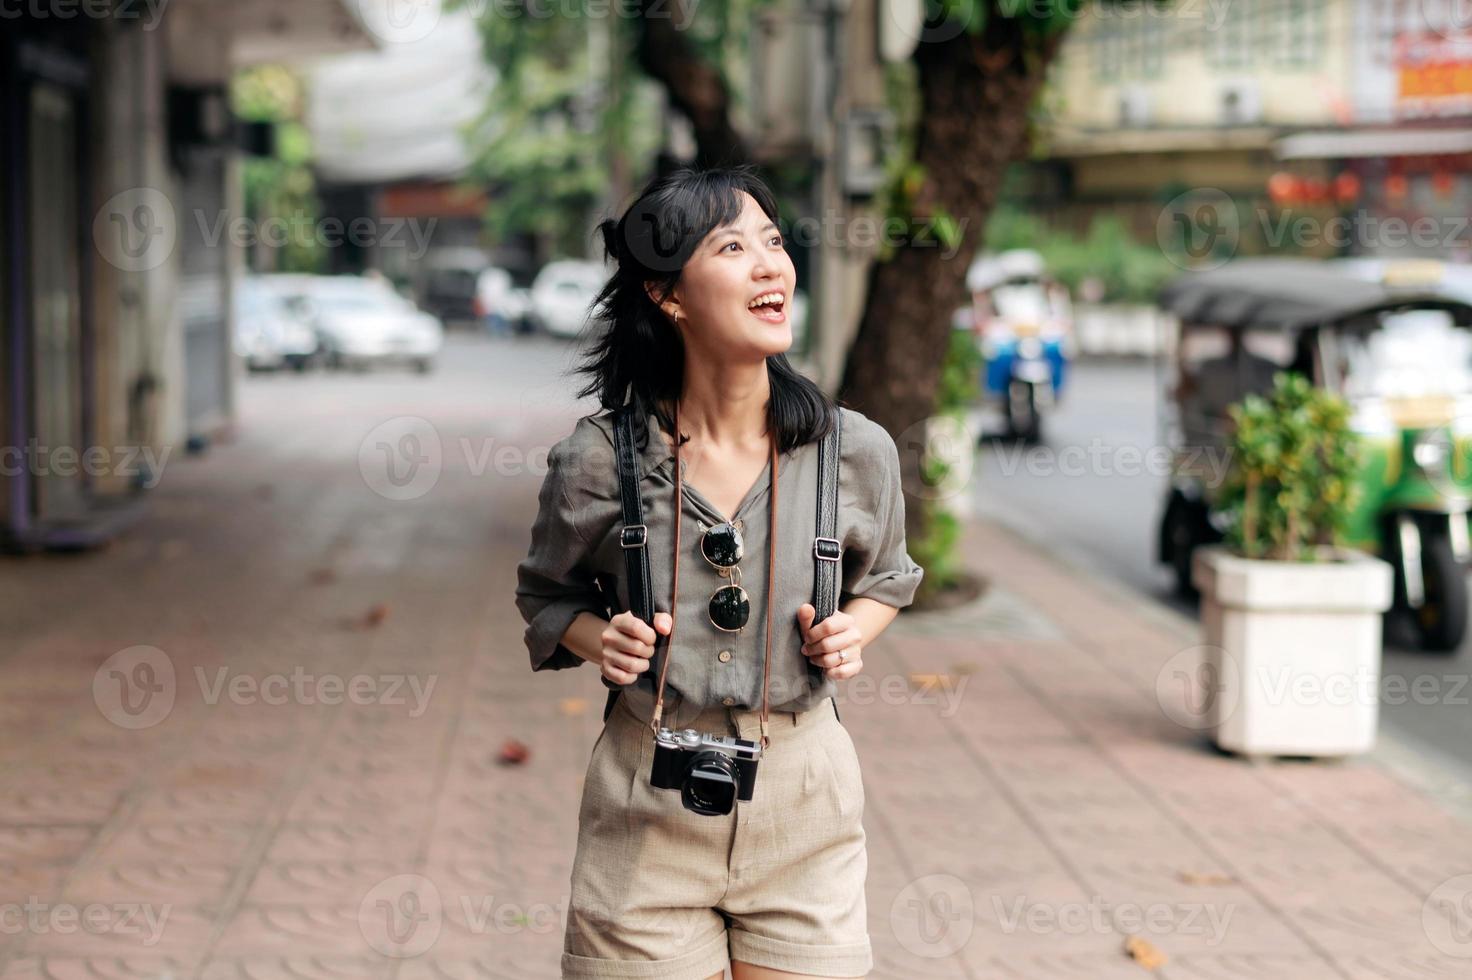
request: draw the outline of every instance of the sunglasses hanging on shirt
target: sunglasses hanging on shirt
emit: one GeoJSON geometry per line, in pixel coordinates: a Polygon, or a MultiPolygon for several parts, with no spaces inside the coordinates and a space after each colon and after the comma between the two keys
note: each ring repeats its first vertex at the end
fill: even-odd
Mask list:
{"type": "Polygon", "coordinates": [[[701,552],[706,561],[717,570],[720,575],[731,579],[731,584],[720,587],[712,595],[708,604],[708,616],[713,626],[725,632],[740,632],[748,622],[750,611],[749,595],[741,585],[741,570],[739,565],[744,553],[744,541],[741,533],[742,521],[737,521],[708,526],[701,522],[701,552]]]}

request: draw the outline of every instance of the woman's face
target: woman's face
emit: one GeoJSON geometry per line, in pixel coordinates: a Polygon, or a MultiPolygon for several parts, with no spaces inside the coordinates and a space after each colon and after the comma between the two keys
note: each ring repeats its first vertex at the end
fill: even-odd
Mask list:
{"type": "Polygon", "coordinates": [[[686,334],[687,343],[721,351],[724,356],[756,360],[788,350],[793,341],[789,314],[795,282],[795,270],[779,230],[750,194],[742,192],[743,209],[731,225],[713,230],[701,242],[683,268],[666,310],[680,313],[676,322],[686,334]]]}

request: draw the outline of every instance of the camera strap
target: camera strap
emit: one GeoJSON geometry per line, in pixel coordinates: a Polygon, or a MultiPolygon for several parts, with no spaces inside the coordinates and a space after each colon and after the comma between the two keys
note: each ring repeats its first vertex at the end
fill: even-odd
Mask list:
{"type": "MultiPolygon", "coordinates": [[[[625,404],[614,411],[613,422],[615,453],[620,489],[622,520],[620,543],[624,551],[626,578],[631,609],[643,621],[653,626],[652,584],[648,558],[648,532],[644,520],[633,419],[633,406],[625,404]]],[[[842,410],[835,412],[834,424],[820,442],[814,565],[813,604],[815,608],[814,624],[823,621],[836,610],[843,544],[836,538],[839,489],[842,410]]],[[[673,628],[669,637],[657,637],[651,669],[658,667],[659,685],[656,698],[655,730],[661,715],[668,647],[673,638],[673,628]]],[[[770,664],[770,619],[775,549],[769,547],[768,603],[768,648],[764,668],[763,701],[763,731],[765,735],[770,664]]],[[[776,542],[775,513],[778,466],[774,444],[771,465],[771,529],[768,542],[776,542]]],[[[604,721],[610,716],[621,688],[605,678],[604,682],[610,689],[604,712],[604,721]]],[[[676,515],[680,515],[681,493],[678,448],[676,454],[676,515]]],[[[675,582],[677,586],[680,521],[676,521],[675,582]]],[[[808,661],[808,673],[821,676],[822,670],[808,661]]],[[[657,438],[651,431],[646,438],[657,438]]]]}

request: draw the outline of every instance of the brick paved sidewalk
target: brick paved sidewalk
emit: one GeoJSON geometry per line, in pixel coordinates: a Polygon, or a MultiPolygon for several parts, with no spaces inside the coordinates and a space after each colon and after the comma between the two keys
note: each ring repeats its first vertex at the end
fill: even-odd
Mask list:
{"type": "MultiPolygon", "coordinates": [[[[592,669],[537,676],[528,670],[512,596],[540,477],[487,475],[457,445],[547,446],[577,413],[546,391],[487,381],[480,361],[433,379],[266,379],[248,387],[242,439],[201,459],[173,460],[145,523],[106,553],[0,562],[0,978],[555,978],[580,781],[598,725],[602,690],[592,669]],[[376,425],[397,416],[430,416],[444,455],[434,486],[411,500],[373,492],[359,465],[376,425]],[[532,754],[520,767],[497,762],[507,738],[525,740],[532,754]]],[[[1169,959],[1156,975],[1172,979],[1471,976],[1466,913],[1454,877],[1472,872],[1467,827],[1369,761],[1257,765],[1220,757],[1164,715],[1154,694],[1160,667],[1195,639],[1151,608],[1090,584],[989,523],[970,528],[965,548],[997,586],[977,605],[944,613],[903,616],[869,653],[866,686],[851,685],[844,714],[864,759],[871,849],[869,900],[878,978],[1123,978],[1149,975],[1123,951],[1128,933],[1142,934],[1169,959]]]]}

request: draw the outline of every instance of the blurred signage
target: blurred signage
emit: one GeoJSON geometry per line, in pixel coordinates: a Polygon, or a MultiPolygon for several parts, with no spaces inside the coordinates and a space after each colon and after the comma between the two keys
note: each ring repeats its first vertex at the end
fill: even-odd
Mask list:
{"type": "Polygon", "coordinates": [[[1395,68],[1397,80],[1396,107],[1402,117],[1416,117],[1472,114],[1472,32],[1462,32],[1454,35],[1432,34],[1403,35],[1397,39],[1395,50],[1395,68]]]}

